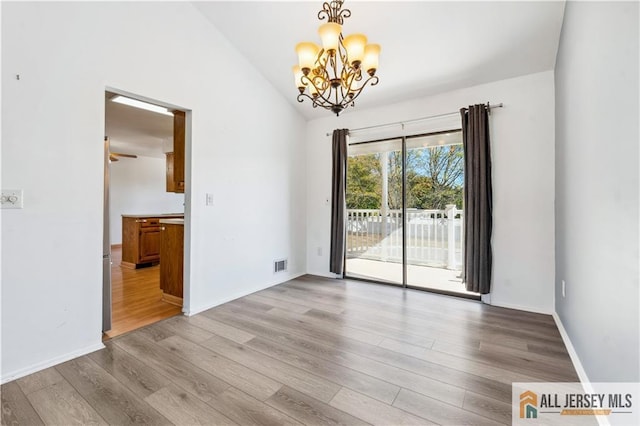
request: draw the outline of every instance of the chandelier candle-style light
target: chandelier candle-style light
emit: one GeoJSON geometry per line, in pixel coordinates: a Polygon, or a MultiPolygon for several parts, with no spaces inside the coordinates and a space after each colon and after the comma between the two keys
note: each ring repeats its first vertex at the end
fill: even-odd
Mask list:
{"type": "Polygon", "coordinates": [[[353,34],[343,37],[342,32],[342,21],[352,15],[350,9],[342,9],[343,0],[336,0],[323,3],[323,9],[318,12],[318,19],[329,21],[319,26],[318,32],[322,42],[322,48],[312,42],[301,42],[294,47],[298,55],[299,64],[293,67],[296,85],[299,91],[298,101],[303,102],[305,97],[310,99],[314,108],[319,106],[332,111],[338,116],[347,106],[354,106],[354,102],[367,84],[373,86],[378,83],[377,72],[380,44],[367,44],[367,37],[362,34],[353,34]]]}

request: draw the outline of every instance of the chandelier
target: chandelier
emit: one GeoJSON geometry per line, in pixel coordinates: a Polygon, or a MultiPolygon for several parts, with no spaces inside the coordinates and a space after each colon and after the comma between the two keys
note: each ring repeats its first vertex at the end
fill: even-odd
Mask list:
{"type": "Polygon", "coordinates": [[[353,34],[343,37],[342,32],[342,21],[352,15],[350,9],[342,9],[343,0],[336,0],[323,3],[323,9],[318,12],[318,20],[328,20],[318,30],[323,46],[319,46],[312,42],[302,42],[297,44],[295,48],[300,63],[293,67],[296,85],[299,91],[297,98],[298,102],[303,102],[305,97],[310,99],[314,108],[321,107],[332,111],[338,116],[344,109],[355,104],[355,100],[367,85],[373,86],[378,83],[378,78],[375,74],[377,70],[380,44],[367,44],[367,37],[362,34],[353,34]]]}

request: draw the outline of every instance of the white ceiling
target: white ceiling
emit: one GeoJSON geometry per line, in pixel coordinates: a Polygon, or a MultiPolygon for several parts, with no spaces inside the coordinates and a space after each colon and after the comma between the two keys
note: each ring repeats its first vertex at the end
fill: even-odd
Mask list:
{"type": "MultiPolygon", "coordinates": [[[[115,152],[142,156],[164,158],[164,151],[171,151],[173,136],[173,117],[122,104],[111,101],[112,93],[107,92],[105,98],[105,135],[109,137],[111,151],[115,152]]],[[[136,161],[134,160],[122,159],[125,161],[136,161]]]]}
{"type": "MultiPolygon", "coordinates": [[[[564,10],[564,1],[469,2],[395,1],[378,2],[347,0],[344,7],[351,10],[352,16],[344,21],[343,34],[359,32],[366,34],[370,42],[381,43],[382,49],[378,73],[380,84],[365,90],[356,102],[356,107],[364,108],[437,93],[546,70],[554,68],[564,10]]],[[[301,104],[297,102],[291,66],[297,63],[294,47],[300,41],[320,42],[316,28],[322,23],[316,18],[323,1],[275,1],[218,1],[193,3],[265,77],[284,96],[308,119],[330,115],[329,111],[312,108],[308,100],[301,104]]]]}
{"type": "MultiPolygon", "coordinates": [[[[564,1],[470,2],[392,1],[379,2],[347,0],[344,5],[351,10],[352,16],[344,21],[343,30],[345,34],[361,32],[369,36],[369,41],[381,44],[382,48],[379,70],[380,84],[367,88],[356,102],[356,108],[365,108],[546,70],[554,68],[564,10],[564,1]]],[[[311,107],[309,100],[299,104],[290,67],[298,61],[293,47],[300,41],[319,41],[316,28],[322,23],[316,18],[323,1],[233,1],[193,2],[194,6],[263,74],[266,79],[308,119],[332,115],[329,111],[311,107]]],[[[106,93],[106,135],[110,137],[112,151],[154,157],[164,157],[167,143],[172,144],[173,122],[171,117],[109,101],[112,94],[106,93]]]]}

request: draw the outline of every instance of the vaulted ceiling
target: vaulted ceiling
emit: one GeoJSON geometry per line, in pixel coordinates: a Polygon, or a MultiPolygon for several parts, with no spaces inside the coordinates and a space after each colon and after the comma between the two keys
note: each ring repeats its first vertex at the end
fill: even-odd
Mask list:
{"type": "MultiPolygon", "coordinates": [[[[564,11],[564,1],[467,2],[447,1],[364,1],[346,0],[344,7],[351,10],[352,16],[344,21],[343,34],[360,32],[366,34],[371,42],[382,44],[379,72],[380,84],[366,89],[357,101],[357,109],[400,101],[547,70],[554,69],[564,11]]],[[[323,5],[320,0],[305,1],[194,1],[194,5],[265,78],[307,119],[331,115],[329,111],[312,108],[308,100],[298,104],[291,67],[298,62],[294,48],[299,41],[312,41],[319,43],[317,14],[323,5]]],[[[162,140],[172,139],[172,121],[168,117],[107,101],[107,132],[112,138],[113,150],[150,156],[162,156],[162,140]]],[[[351,113],[349,108],[343,114],[351,113]]]]}
{"type": "MultiPolygon", "coordinates": [[[[564,1],[469,2],[435,1],[347,1],[343,5],[353,13],[343,24],[343,35],[359,32],[366,34],[371,42],[382,44],[378,74],[381,82],[375,87],[368,88],[356,102],[359,109],[437,93],[546,70],[554,68],[564,10],[564,1]]],[[[317,19],[317,13],[322,7],[321,0],[288,2],[260,1],[233,1],[193,2],[194,6],[263,74],[266,79],[308,119],[325,116],[331,112],[312,108],[308,100],[299,105],[291,67],[298,61],[293,47],[300,41],[320,42],[317,29],[322,22],[317,19]]]]}

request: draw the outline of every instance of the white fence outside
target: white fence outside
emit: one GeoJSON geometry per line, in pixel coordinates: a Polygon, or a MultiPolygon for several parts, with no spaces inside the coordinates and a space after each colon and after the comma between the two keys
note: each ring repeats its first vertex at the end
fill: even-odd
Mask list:
{"type": "MultiPolygon", "coordinates": [[[[458,209],[453,205],[448,205],[445,210],[408,209],[406,222],[407,264],[420,265],[460,270],[462,266],[462,249],[464,240],[463,229],[463,211],[458,209]]],[[[388,210],[385,218],[379,209],[347,209],[347,258],[358,258],[394,262],[402,262],[402,210],[388,210]]]]}

